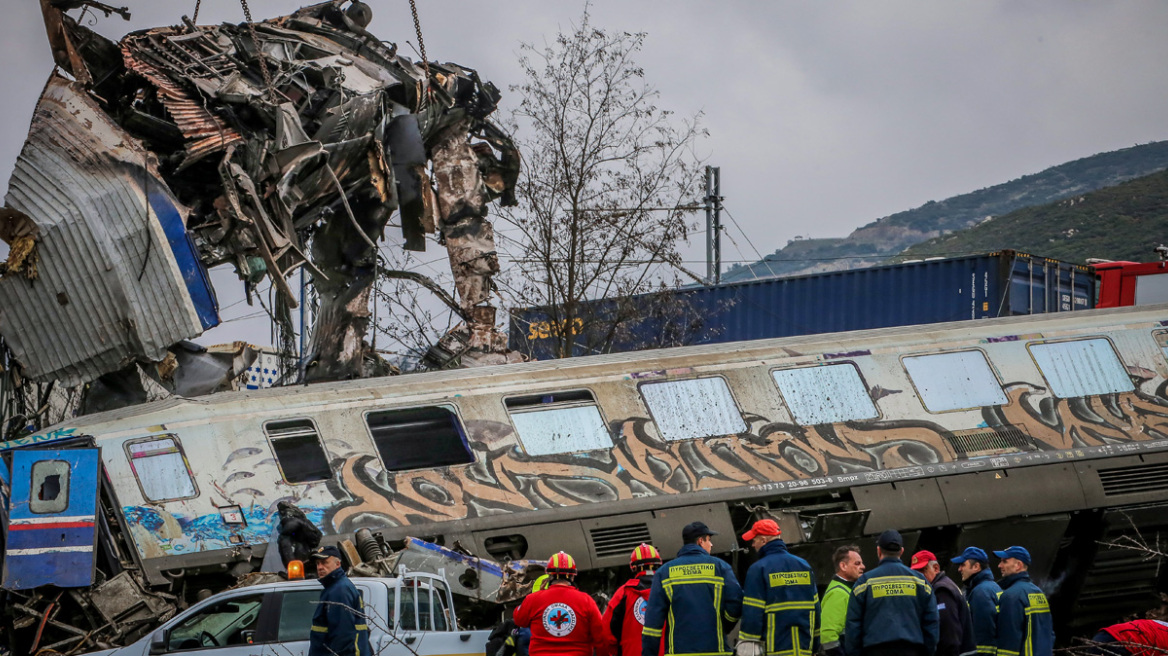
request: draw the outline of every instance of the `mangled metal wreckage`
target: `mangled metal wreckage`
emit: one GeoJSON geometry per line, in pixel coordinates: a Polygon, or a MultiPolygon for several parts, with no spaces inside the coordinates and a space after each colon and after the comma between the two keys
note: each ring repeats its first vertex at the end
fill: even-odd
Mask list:
{"type": "MultiPolygon", "coordinates": [[[[460,65],[410,61],[367,30],[372,11],[357,0],[337,0],[306,7],[290,15],[252,24],[199,26],[184,17],[182,25],[131,33],[116,44],[80,24],[64,10],[101,3],[40,0],[56,65],[40,98],[0,216],[0,236],[9,246],[8,261],[0,264],[0,360],[10,383],[44,383],[109,392],[147,373],[173,390],[215,391],[250,363],[238,353],[228,354],[209,369],[183,343],[220,323],[218,304],[206,270],[220,264],[233,264],[251,299],[264,277],[278,290],[275,317],[290,326],[290,310],[301,302],[285,278],[306,266],[319,301],[303,380],[357,378],[369,372],[370,291],[378,270],[377,242],[397,214],[404,248],[424,251],[427,234],[436,234],[448,253],[458,299],[445,298],[464,322],[444,338],[442,352],[462,354],[464,365],[514,360],[495,324],[492,277],[498,270],[488,203],[513,204],[520,157],[510,139],[488,119],[500,97],[495,87],[460,65]]],[[[35,629],[40,646],[122,643],[189,601],[198,586],[188,582],[152,587],[137,573],[107,486],[97,485],[94,519],[81,530],[80,544],[96,536],[96,566],[50,572],[42,580],[8,581],[5,604],[16,629],[35,629]],[[61,609],[73,602],[68,620],[61,609]]],[[[0,441],[17,436],[30,423],[24,415],[6,423],[0,408],[0,441]]]]}
{"type": "Polygon", "coordinates": [[[495,87],[461,65],[411,62],[366,29],[372,13],[366,5],[336,0],[255,24],[198,26],[191,23],[133,33],[115,44],[74,21],[50,0],[41,0],[56,62],[72,79],[53,73],[40,99],[0,217],[0,235],[12,247],[7,275],[0,279],[0,332],[28,380],[72,386],[123,370],[128,364],[160,362],[174,343],[197,335],[220,322],[206,268],[232,263],[250,294],[265,277],[279,290],[276,318],[284,321],[300,300],[285,278],[299,267],[307,267],[320,304],[312,334],[307,381],[360,377],[366,369],[370,294],[378,266],[376,245],[396,211],[405,249],[424,251],[427,233],[437,233],[448,251],[458,297],[452,304],[465,323],[457,330],[474,360],[506,361],[505,337],[494,330],[493,275],[499,270],[487,207],[495,199],[511,205],[519,167],[518,153],[509,138],[488,120],[500,96],[495,87]]]}

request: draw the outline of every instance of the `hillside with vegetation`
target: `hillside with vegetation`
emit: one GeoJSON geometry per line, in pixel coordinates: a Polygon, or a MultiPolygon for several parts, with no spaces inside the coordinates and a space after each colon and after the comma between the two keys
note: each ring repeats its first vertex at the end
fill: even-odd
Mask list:
{"type": "Polygon", "coordinates": [[[1088,258],[1141,261],[1156,260],[1152,249],[1162,243],[1168,243],[1168,170],[1093,192],[1044,205],[1026,208],[986,220],[972,228],[929,240],[909,248],[896,259],[917,258],[952,252],[989,251],[1008,248],[1072,262],[1083,263],[1088,258]]]}
{"type": "MultiPolygon", "coordinates": [[[[1089,193],[1168,169],[1168,140],[1095,155],[1056,166],[1035,174],[940,201],[931,201],[919,207],[878,219],[852,232],[848,237],[795,240],[756,263],[735,266],[723,274],[722,280],[726,282],[863,267],[878,264],[914,245],[978,225],[991,217],[1000,217],[1024,208],[1043,206],[1059,201],[1082,197],[1089,193]]],[[[1058,255],[1036,246],[1037,252],[1053,257],[1058,255]]]]}

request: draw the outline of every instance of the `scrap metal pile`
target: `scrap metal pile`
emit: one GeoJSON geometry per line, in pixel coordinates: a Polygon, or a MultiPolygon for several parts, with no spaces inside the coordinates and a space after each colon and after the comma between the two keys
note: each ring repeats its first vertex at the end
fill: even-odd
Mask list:
{"type": "Polygon", "coordinates": [[[12,246],[6,274],[0,279],[0,336],[20,364],[25,379],[76,386],[135,364],[161,363],[171,345],[197,335],[220,321],[205,269],[230,262],[251,293],[265,277],[280,291],[275,317],[290,324],[289,310],[301,301],[285,279],[300,267],[307,267],[320,304],[312,331],[306,380],[333,380],[366,375],[371,291],[377,271],[377,245],[393,216],[399,217],[403,248],[423,251],[429,233],[446,246],[458,296],[455,310],[464,320],[454,341],[469,349],[463,364],[515,360],[506,350],[506,336],[494,330],[493,276],[498,270],[488,203],[513,204],[520,157],[510,139],[489,120],[500,94],[472,70],[455,64],[415,63],[367,30],[373,12],[359,0],[336,0],[303,8],[290,15],[254,23],[199,26],[184,17],[182,25],[135,32],[114,43],[80,24],[61,9],[100,3],[40,0],[55,61],[73,79],[54,73],[43,92],[0,215],[0,236],[12,246]]]}

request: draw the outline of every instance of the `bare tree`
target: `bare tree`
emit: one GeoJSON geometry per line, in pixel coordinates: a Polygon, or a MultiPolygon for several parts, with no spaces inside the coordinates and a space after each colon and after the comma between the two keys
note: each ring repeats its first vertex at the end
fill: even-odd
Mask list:
{"type": "MultiPolygon", "coordinates": [[[[646,304],[670,308],[675,301],[667,292],[634,304],[618,300],[632,295],[673,289],[680,285],[679,272],[695,277],[682,269],[680,249],[693,227],[686,218],[699,194],[701,162],[694,152],[695,143],[706,134],[700,126],[700,113],[685,119],[657,106],[658,95],[634,60],[647,34],[614,32],[592,25],[587,7],[578,24],[542,47],[523,43],[520,60],[527,81],[510,89],[519,96],[510,120],[526,162],[517,187],[520,206],[502,211],[502,218],[515,229],[507,246],[518,264],[509,271],[505,284],[515,307],[540,306],[547,316],[537,330],[552,340],[557,357],[607,350],[635,320],[652,311],[646,304]],[[609,303],[585,303],[595,299],[614,299],[609,303]]],[[[670,329],[656,331],[680,335],[693,331],[670,329]]]]}

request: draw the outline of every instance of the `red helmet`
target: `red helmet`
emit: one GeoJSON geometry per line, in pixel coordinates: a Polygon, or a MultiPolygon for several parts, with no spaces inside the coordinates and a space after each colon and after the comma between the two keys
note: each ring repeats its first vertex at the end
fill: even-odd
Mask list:
{"type": "Polygon", "coordinates": [[[565,578],[574,578],[577,573],[577,568],[574,559],[568,554],[561,551],[553,555],[548,561],[546,569],[547,574],[554,578],[560,577],[565,578]]]}
{"type": "Polygon", "coordinates": [[[635,571],[653,570],[660,566],[662,562],[661,556],[658,550],[651,545],[643,543],[634,549],[630,557],[630,567],[635,571]]]}

